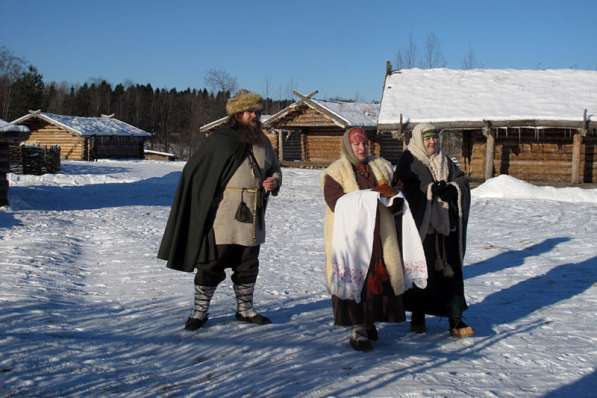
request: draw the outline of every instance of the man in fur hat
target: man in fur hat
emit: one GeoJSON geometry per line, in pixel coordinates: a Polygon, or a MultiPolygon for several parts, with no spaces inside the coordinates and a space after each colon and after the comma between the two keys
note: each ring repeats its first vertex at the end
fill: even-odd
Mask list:
{"type": "Polygon", "coordinates": [[[237,303],[235,318],[239,321],[263,325],[271,322],[268,318],[256,312],[253,307],[253,292],[259,269],[259,249],[265,238],[265,212],[268,195],[277,195],[282,181],[282,176],[278,160],[270,142],[261,130],[260,115],[263,108],[262,98],[257,94],[241,89],[238,94],[227,101],[226,110],[229,117],[228,125],[209,136],[203,146],[192,157],[184,167],[158,254],[159,258],[166,260],[169,268],[189,272],[196,270],[194,308],[185,325],[186,330],[196,330],[203,326],[208,319],[208,307],[218,284],[225,279],[225,269],[230,267],[237,303]]]}

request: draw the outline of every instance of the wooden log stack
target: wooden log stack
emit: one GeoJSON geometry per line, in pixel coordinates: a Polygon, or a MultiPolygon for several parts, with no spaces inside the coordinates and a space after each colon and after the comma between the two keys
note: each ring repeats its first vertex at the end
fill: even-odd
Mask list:
{"type": "Polygon", "coordinates": [[[7,141],[0,140],[0,206],[4,206],[8,204],[8,185],[7,174],[9,170],[9,146],[7,141]]]}
{"type": "Polygon", "coordinates": [[[14,145],[10,147],[10,167],[9,169],[11,173],[20,174],[40,175],[50,173],[55,173],[59,171],[61,166],[60,151],[60,146],[56,145],[49,146],[33,145],[14,145]]]}

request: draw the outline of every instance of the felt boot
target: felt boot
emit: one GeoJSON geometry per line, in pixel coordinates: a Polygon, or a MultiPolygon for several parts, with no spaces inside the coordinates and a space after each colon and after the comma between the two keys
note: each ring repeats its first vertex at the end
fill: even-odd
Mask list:
{"type": "Polygon", "coordinates": [[[470,337],[474,336],[475,330],[470,326],[460,319],[449,319],[450,335],[458,338],[470,337]]]}

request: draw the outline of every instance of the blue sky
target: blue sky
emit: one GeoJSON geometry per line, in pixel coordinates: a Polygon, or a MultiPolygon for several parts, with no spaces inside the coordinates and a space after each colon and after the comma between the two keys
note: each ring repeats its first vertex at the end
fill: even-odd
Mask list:
{"type": "Polygon", "coordinates": [[[372,100],[380,100],[386,60],[395,62],[398,51],[407,48],[411,36],[421,56],[427,35],[435,34],[448,67],[461,68],[467,53],[472,52],[478,68],[560,68],[597,69],[597,0],[507,0],[399,1],[307,0],[290,2],[270,0],[255,1],[111,0],[96,1],[72,0],[0,0],[0,44],[37,67],[47,81],[81,83],[92,78],[103,78],[114,84],[127,81],[167,88],[205,87],[205,74],[210,69],[224,70],[237,78],[240,86],[265,94],[269,81],[269,95],[274,98],[289,97],[292,87],[304,92],[318,89],[320,98],[342,97],[372,100]]]}

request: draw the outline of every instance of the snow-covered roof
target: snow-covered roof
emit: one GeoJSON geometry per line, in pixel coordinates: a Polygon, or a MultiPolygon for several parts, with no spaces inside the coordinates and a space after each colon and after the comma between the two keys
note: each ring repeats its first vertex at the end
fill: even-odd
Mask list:
{"type": "Polygon", "coordinates": [[[9,132],[21,132],[26,133],[30,131],[28,127],[25,126],[12,124],[0,119],[0,133],[9,132]]]}
{"type": "Polygon", "coordinates": [[[152,134],[129,124],[114,118],[110,115],[103,115],[100,117],[91,117],[69,116],[36,111],[30,111],[30,113],[12,122],[13,123],[20,123],[33,117],[37,117],[51,123],[59,125],[76,134],[87,136],[125,136],[150,137],[152,134]]]}
{"type": "Polygon", "coordinates": [[[332,100],[320,100],[312,98],[309,96],[303,96],[297,93],[301,97],[297,101],[291,104],[274,115],[267,121],[266,125],[274,124],[300,109],[307,107],[314,109],[332,119],[335,124],[343,128],[355,126],[366,127],[376,127],[380,105],[377,103],[369,103],[348,101],[332,100]]]}
{"type": "MultiPolygon", "coordinates": [[[[206,124],[200,127],[200,132],[206,132],[218,127],[222,125],[228,121],[229,117],[230,116],[225,116],[221,118],[206,124]]],[[[263,123],[272,117],[272,115],[266,114],[261,114],[260,119],[261,123],[263,123]]]]}
{"type": "Polygon", "coordinates": [[[393,72],[386,77],[378,121],[379,128],[394,126],[399,123],[401,114],[404,123],[477,121],[492,120],[506,121],[525,120],[582,121],[585,108],[589,117],[597,114],[597,71],[575,70],[517,70],[507,69],[499,70],[483,69],[463,70],[441,69],[406,69],[393,72]]]}
{"type": "Polygon", "coordinates": [[[171,153],[157,151],[146,149],[144,149],[144,153],[156,154],[157,155],[166,156],[175,157],[175,154],[171,153]]]}
{"type": "Polygon", "coordinates": [[[320,100],[312,99],[312,101],[327,109],[346,121],[348,126],[376,126],[379,112],[380,105],[375,103],[369,103],[345,101],[320,100]]]}

